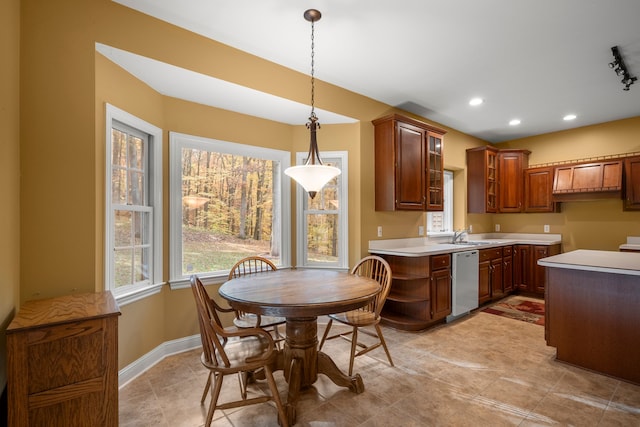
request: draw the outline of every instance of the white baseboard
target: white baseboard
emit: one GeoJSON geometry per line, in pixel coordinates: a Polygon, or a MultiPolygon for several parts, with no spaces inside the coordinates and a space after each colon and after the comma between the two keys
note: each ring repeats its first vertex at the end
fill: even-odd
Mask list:
{"type": "Polygon", "coordinates": [[[121,388],[134,379],[168,356],[191,350],[202,346],[200,335],[195,335],[165,342],[135,361],[119,371],[118,378],[119,388],[121,388]]]}

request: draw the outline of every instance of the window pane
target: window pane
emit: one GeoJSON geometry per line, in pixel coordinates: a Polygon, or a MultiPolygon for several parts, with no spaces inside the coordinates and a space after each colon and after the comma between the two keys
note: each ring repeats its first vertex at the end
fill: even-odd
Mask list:
{"type": "Polygon", "coordinates": [[[279,162],[252,157],[222,153],[193,148],[182,148],[182,275],[229,270],[238,259],[251,255],[259,255],[269,258],[276,264],[280,263],[279,231],[274,216],[274,175],[279,169],[279,162]]]}
{"type": "Polygon", "coordinates": [[[122,169],[112,169],[112,204],[127,204],[127,188],[126,171],[122,169]]]}
{"type": "Polygon", "coordinates": [[[116,248],[120,247],[131,246],[132,244],[131,239],[132,217],[131,219],[132,212],[128,211],[115,211],[115,229],[114,244],[116,248]]]}
{"type": "Polygon", "coordinates": [[[338,214],[312,214],[307,216],[307,260],[312,263],[334,263],[338,261],[338,214]]]}
{"type": "Polygon", "coordinates": [[[137,283],[146,281],[149,279],[148,268],[148,264],[147,260],[149,259],[150,248],[137,248],[133,250],[134,257],[133,261],[134,265],[134,283],[137,283]]]}
{"type": "Polygon", "coordinates": [[[144,191],[144,173],[139,171],[129,171],[129,204],[136,205],[144,205],[145,196],[144,191]]]}
{"type": "Polygon", "coordinates": [[[129,149],[129,154],[128,167],[135,169],[142,170],[144,166],[144,142],[141,138],[130,136],[128,147],[129,149]]]}
{"type": "Polygon", "coordinates": [[[114,252],[114,280],[116,288],[122,286],[132,284],[132,256],[133,250],[129,248],[125,249],[116,249],[114,252]]]}

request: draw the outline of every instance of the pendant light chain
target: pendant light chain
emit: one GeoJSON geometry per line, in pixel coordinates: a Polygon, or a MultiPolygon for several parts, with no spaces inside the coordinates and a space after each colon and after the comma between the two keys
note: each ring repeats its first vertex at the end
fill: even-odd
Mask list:
{"type": "Polygon", "coordinates": [[[334,166],[323,165],[319,153],[317,141],[317,130],[320,126],[315,111],[315,42],[314,44],[315,27],[314,23],[321,18],[321,13],[317,10],[313,9],[305,10],[304,18],[311,23],[311,111],[309,119],[306,126],[309,130],[310,139],[309,150],[307,158],[303,165],[289,167],[283,172],[298,182],[307,192],[310,198],[314,198],[317,192],[321,191],[325,184],[337,176],[342,172],[334,166]]]}
{"type": "Polygon", "coordinates": [[[314,51],[314,24],[315,20],[312,20],[311,23],[311,111],[310,120],[317,119],[315,112],[315,72],[314,68],[315,64],[314,59],[315,54],[314,51]]]}

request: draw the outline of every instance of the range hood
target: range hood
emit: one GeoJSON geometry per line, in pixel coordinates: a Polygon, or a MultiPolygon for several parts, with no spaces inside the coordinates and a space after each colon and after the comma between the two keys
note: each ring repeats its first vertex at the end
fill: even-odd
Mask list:
{"type": "Polygon", "coordinates": [[[622,189],[622,160],[611,160],[607,161],[561,165],[555,166],[553,186],[553,200],[557,202],[570,201],[579,201],[600,199],[607,198],[620,198],[622,189]]]}

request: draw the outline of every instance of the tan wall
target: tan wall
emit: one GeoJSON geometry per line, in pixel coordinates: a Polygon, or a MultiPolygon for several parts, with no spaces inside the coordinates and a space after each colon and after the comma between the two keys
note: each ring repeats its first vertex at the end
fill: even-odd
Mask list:
{"type": "MultiPolygon", "coordinates": [[[[542,233],[545,224],[550,225],[550,232],[563,234],[563,251],[580,249],[618,250],[619,245],[626,242],[627,236],[640,236],[640,212],[622,211],[622,200],[598,200],[586,202],[562,202],[560,213],[537,214],[501,214],[492,216],[493,224],[499,223],[503,232],[542,233]]],[[[531,150],[530,165],[614,155],[625,153],[640,152],[640,117],[627,119],[511,141],[503,144],[499,144],[499,148],[525,148],[531,150]]]]}
{"type": "Polygon", "coordinates": [[[20,80],[19,76],[20,50],[20,0],[8,0],[0,3],[0,74],[0,128],[2,132],[0,139],[0,338],[0,395],[6,384],[6,349],[5,332],[15,313],[15,307],[19,306],[20,258],[20,147],[19,94],[20,80]]]}
{"type": "MultiPolygon", "coordinates": [[[[307,137],[303,127],[293,127],[164,97],[125,73],[95,52],[95,41],[302,103],[308,103],[309,77],[138,13],[108,0],[60,0],[53,2],[22,0],[21,39],[20,150],[29,154],[22,157],[20,257],[20,270],[10,269],[9,288],[2,282],[1,295],[16,300],[14,283],[20,278],[20,300],[102,289],[104,273],[104,101],[108,102],[164,129],[165,222],[168,218],[168,130],[232,141],[256,143],[293,152],[307,149],[307,137]]],[[[349,179],[350,264],[365,253],[368,240],[376,238],[376,227],[382,224],[385,238],[417,236],[418,225],[424,223],[424,214],[374,212],[372,120],[390,112],[389,106],[317,80],[315,106],[358,119],[359,124],[323,126],[318,138],[321,150],[349,150],[349,179]]],[[[159,294],[123,307],[120,322],[120,368],[124,367],[163,342],[197,332],[189,290],[170,291],[167,287],[159,294]]],[[[465,216],[465,149],[486,143],[449,128],[445,140],[445,166],[456,172],[455,227],[467,226],[472,219],[475,232],[490,231],[494,221],[491,216],[465,216]]],[[[548,220],[529,216],[517,223],[517,215],[506,221],[503,230],[548,220]]],[[[16,264],[16,242],[0,247],[10,253],[1,261],[16,264]]],[[[2,186],[0,195],[15,201],[18,185],[2,186]]],[[[15,24],[17,0],[11,0],[8,13],[15,24]]],[[[1,207],[0,215],[7,215],[15,222],[16,210],[1,207]]],[[[16,183],[18,175],[14,160],[8,176],[16,183]]],[[[578,221],[580,217],[569,209],[562,218],[578,221]]],[[[164,239],[164,262],[168,264],[168,239],[164,239]]],[[[11,74],[1,80],[15,86],[16,78],[11,74]]],[[[609,216],[586,220],[591,227],[609,216]]],[[[17,41],[5,52],[15,56],[17,41]]],[[[528,147],[542,159],[544,150],[528,147]]],[[[570,137],[554,137],[562,146],[570,137]]],[[[513,141],[513,144],[528,144],[534,141],[513,141]]],[[[10,119],[9,132],[17,132],[10,119]]],[[[610,213],[612,209],[607,205],[601,208],[610,213]]],[[[9,154],[16,157],[14,145],[9,154]]],[[[167,237],[168,222],[163,226],[167,237]]]]}

